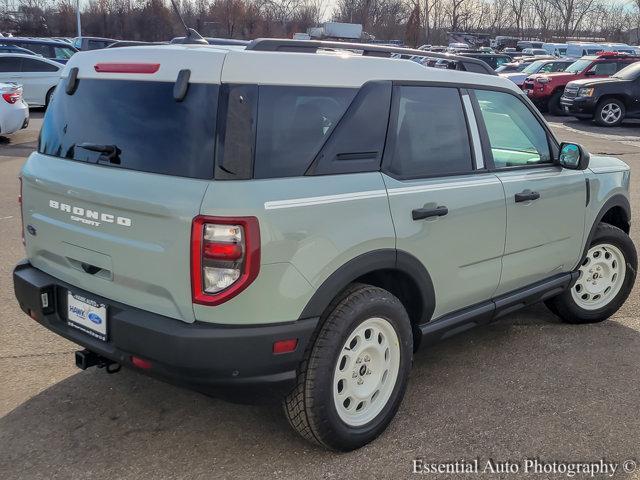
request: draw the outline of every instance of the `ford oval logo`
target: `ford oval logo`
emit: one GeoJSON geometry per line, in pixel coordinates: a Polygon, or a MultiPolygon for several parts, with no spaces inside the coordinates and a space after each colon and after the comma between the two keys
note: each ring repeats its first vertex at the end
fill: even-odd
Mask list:
{"type": "Polygon", "coordinates": [[[102,318],[97,314],[93,312],[90,312],[88,315],[88,319],[94,323],[99,325],[100,324],[102,323],[102,318]]]}

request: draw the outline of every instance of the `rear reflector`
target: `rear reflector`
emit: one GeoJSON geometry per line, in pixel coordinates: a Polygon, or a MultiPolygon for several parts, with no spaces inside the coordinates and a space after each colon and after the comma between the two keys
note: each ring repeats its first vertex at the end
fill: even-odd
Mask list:
{"type": "Polygon", "coordinates": [[[273,353],[276,354],[289,353],[295,351],[297,344],[298,339],[289,339],[285,340],[282,340],[274,342],[273,347],[273,353]]]}
{"type": "Polygon", "coordinates": [[[18,205],[20,210],[21,224],[21,233],[22,245],[26,245],[24,230],[25,231],[24,225],[23,206],[23,181],[22,176],[19,176],[19,186],[18,205]]]}
{"type": "Polygon", "coordinates": [[[148,370],[152,368],[152,363],[148,360],[143,359],[135,356],[131,356],[131,361],[134,366],[141,369],[148,370]]]}
{"type": "Polygon", "coordinates": [[[142,74],[152,74],[157,72],[160,68],[160,64],[154,63],[99,63],[94,66],[95,71],[99,73],[126,73],[133,74],[137,73],[142,74]]]}

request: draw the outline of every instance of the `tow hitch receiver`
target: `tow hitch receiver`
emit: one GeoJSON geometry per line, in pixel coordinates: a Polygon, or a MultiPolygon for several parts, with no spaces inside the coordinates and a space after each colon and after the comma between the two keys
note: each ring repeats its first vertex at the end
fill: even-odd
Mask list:
{"type": "Polygon", "coordinates": [[[121,365],[118,363],[101,356],[89,350],[85,349],[86,350],[79,350],[75,352],[75,358],[76,366],[82,370],[95,366],[99,368],[105,368],[106,372],[110,374],[116,373],[120,371],[121,365]]]}

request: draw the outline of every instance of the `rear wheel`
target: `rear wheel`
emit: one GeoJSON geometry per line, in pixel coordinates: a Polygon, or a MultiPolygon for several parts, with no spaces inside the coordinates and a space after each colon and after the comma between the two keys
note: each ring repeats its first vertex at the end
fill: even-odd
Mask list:
{"type": "Polygon", "coordinates": [[[404,307],[396,297],[383,289],[366,285],[357,285],[348,290],[333,306],[300,368],[297,385],[284,401],[284,410],[292,427],[306,439],[331,449],[345,451],[356,449],[370,442],[383,432],[395,415],[403,398],[412,361],[413,343],[410,321],[404,307]]]}
{"type": "Polygon", "coordinates": [[[621,124],[625,116],[626,110],[624,104],[620,101],[616,99],[605,99],[600,102],[596,108],[595,117],[596,122],[601,126],[612,127],[621,124]]]}
{"type": "Polygon", "coordinates": [[[52,87],[47,93],[45,99],[45,108],[49,108],[48,107],[53,98],[55,87],[52,87]]]}
{"type": "Polygon", "coordinates": [[[637,266],[637,257],[634,245],[628,235],[618,228],[611,225],[602,223],[598,226],[592,242],[583,261],[578,270],[579,276],[572,288],[547,302],[547,306],[566,323],[591,323],[606,320],[620,308],[627,298],[635,281],[637,266]]]}
{"type": "Polygon", "coordinates": [[[562,116],[565,114],[561,106],[560,102],[563,92],[561,91],[556,91],[549,100],[548,105],[548,110],[550,114],[557,116],[562,116]]]}

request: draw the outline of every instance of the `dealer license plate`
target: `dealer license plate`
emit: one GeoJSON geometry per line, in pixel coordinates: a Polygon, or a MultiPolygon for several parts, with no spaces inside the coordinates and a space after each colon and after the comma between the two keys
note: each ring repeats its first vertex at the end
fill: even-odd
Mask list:
{"type": "Polygon", "coordinates": [[[80,295],[68,291],[67,321],[68,325],[96,338],[103,341],[107,341],[107,306],[80,295]]]}

